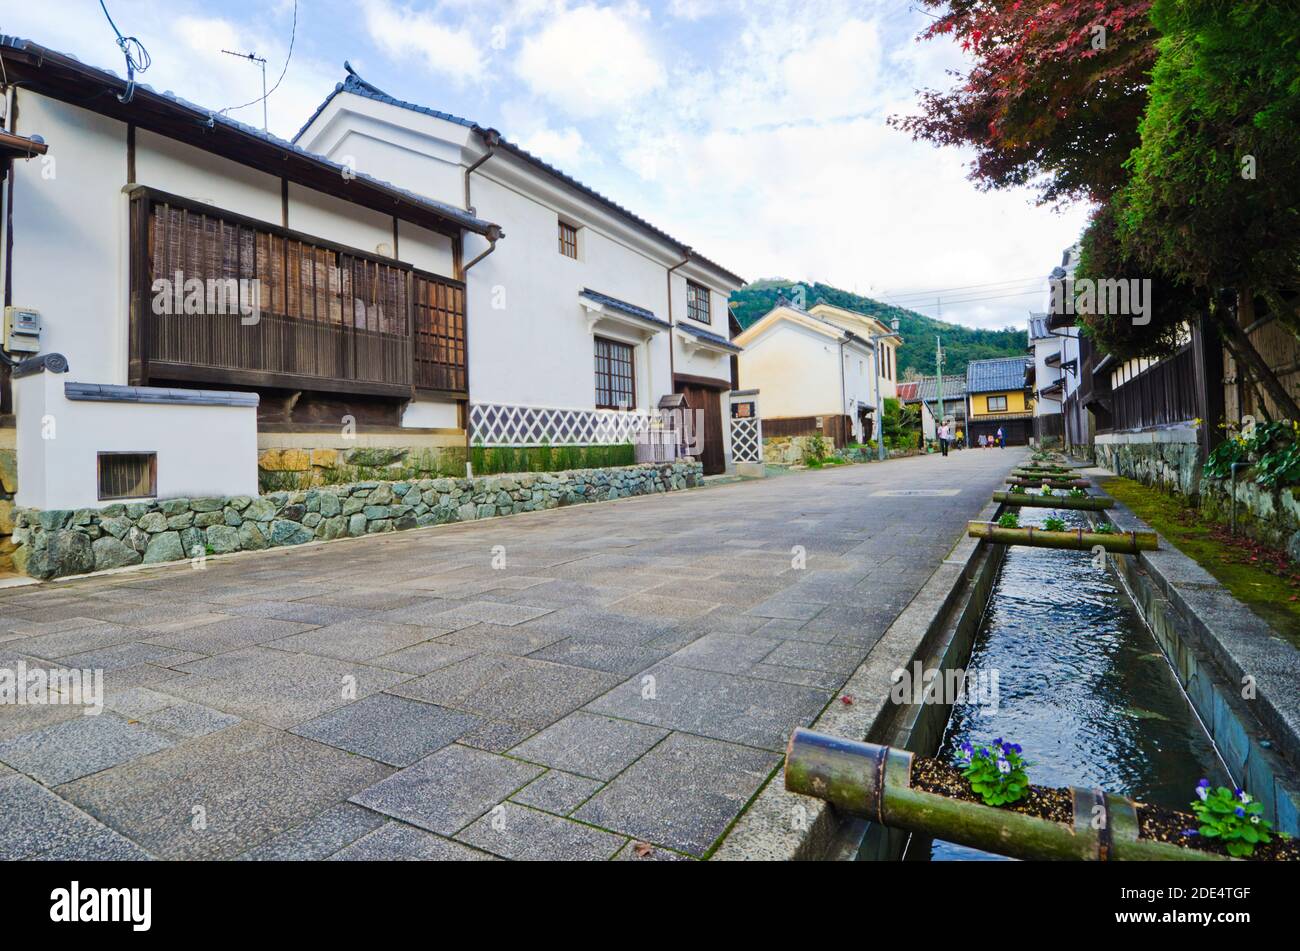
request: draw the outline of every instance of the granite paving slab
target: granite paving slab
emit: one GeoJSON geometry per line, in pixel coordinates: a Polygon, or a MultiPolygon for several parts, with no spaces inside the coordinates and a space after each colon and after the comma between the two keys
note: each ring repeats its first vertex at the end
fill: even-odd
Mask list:
{"type": "Polygon", "coordinates": [[[175,742],[167,736],[105,711],[98,715],[84,715],[0,741],[0,761],[50,786],[65,783],[170,746],[175,742]]]}
{"type": "Polygon", "coordinates": [[[617,835],[508,801],[496,807],[457,835],[458,840],[509,859],[531,861],[601,861],[610,859],[624,843],[626,837],[617,835]]]}
{"type": "Polygon", "coordinates": [[[600,780],[610,780],[668,735],[668,731],[658,727],[579,711],[573,713],[512,749],[511,756],[600,780]]]}
{"type": "Polygon", "coordinates": [[[588,711],[772,750],[782,750],[794,728],[808,725],[832,698],[831,692],[815,688],[662,664],[635,676],[583,708],[588,711]]]}
{"type": "Polygon", "coordinates": [[[698,856],[705,854],[781,760],[776,754],[675,732],[613,781],[573,814],[578,820],[698,856]]]}
{"type": "Polygon", "coordinates": [[[603,786],[601,782],[574,774],[552,769],[513,795],[510,800],[561,816],[567,816],[603,786]]]}
{"type": "Polygon", "coordinates": [[[325,714],[296,727],[290,731],[340,749],[396,766],[407,766],[450,743],[482,722],[479,717],[392,695],[379,693],[325,714]]]}
{"type": "Polygon", "coordinates": [[[498,755],[453,743],[351,797],[352,802],[435,833],[453,835],[539,775],[542,768],[498,755]]]}
{"type": "Polygon", "coordinates": [[[507,655],[483,653],[391,688],[389,692],[413,699],[455,708],[496,720],[501,720],[540,729],[619,683],[617,675],[507,655]]]}
{"type": "Polygon", "coordinates": [[[330,861],[478,861],[491,860],[492,856],[459,843],[400,822],[390,821],[330,857],[330,861]]]}

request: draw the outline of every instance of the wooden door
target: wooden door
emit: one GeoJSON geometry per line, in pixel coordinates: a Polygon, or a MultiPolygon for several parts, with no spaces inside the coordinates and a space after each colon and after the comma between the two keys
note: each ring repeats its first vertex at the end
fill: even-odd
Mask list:
{"type": "Polygon", "coordinates": [[[689,384],[683,384],[678,387],[685,399],[688,410],[702,410],[703,418],[702,444],[699,456],[705,475],[715,475],[725,471],[725,457],[723,449],[723,440],[721,404],[721,393],[716,390],[689,384]]]}

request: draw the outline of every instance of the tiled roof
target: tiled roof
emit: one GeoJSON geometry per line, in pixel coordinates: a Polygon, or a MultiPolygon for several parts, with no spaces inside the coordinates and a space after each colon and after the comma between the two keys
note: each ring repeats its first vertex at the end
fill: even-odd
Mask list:
{"type": "Polygon", "coordinates": [[[589,288],[583,288],[582,295],[604,306],[662,327],[667,328],[671,326],[668,322],[657,317],[652,311],[599,292],[594,291],[589,288]]]}
{"type": "Polygon", "coordinates": [[[1048,314],[1044,313],[1042,314],[1031,314],[1029,320],[1029,330],[1028,335],[1031,342],[1035,340],[1046,338],[1052,336],[1047,325],[1048,314]]]}
{"type": "Polygon", "coordinates": [[[917,394],[919,384],[917,381],[899,382],[896,387],[897,396],[904,402],[919,401],[917,394]]]}
{"type": "Polygon", "coordinates": [[[498,146],[557,179],[639,227],[678,249],[682,254],[720,273],[738,285],[746,283],[744,279],[701,254],[616,202],[517,145],[506,140],[499,132],[464,118],[399,99],[384,92],[360,77],[348,62],[344,63],[348,75],[321,104],[294,138],[298,139],[339,93],[348,92],[376,101],[417,112],[470,128],[481,135],[495,134],[499,139],[498,146]]]}
{"type": "Polygon", "coordinates": [[[692,325],[688,322],[683,321],[675,324],[677,328],[719,347],[738,353],[742,352],[743,348],[714,333],[692,325]]]}
{"type": "MultiPolygon", "coordinates": [[[[952,400],[964,398],[966,391],[966,377],[956,374],[943,376],[943,398],[945,402],[952,400]]],[[[933,377],[924,377],[919,381],[915,400],[933,401],[937,399],[937,380],[933,377]]]]}
{"type": "MultiPolygon", "coordinates": [[[[202,139],[196,131],[204,126],[220,126],[260,141],[286,153],[326,168],[338,175],[341,182],[360,181],[377,187],[399,199],[421,207],[476,233],[500,232],[498,226],[472,215],[460,208],[410,191],[357,171],[256,128],[167,92],[158,92],[148,85],[137,82],[133,88],[142,105],[150,99],[184,114],[195,122],[196,133],[188,143],[204,150],[202,139]]],[[[77,70],[79,76],[90,78],[113,90],[125,86],[125,81],[114,72],[82,63],[73,56],[56,51],[19,37],[0,35],[0,48],[26,52],[44,61],[69,64],[77,70]]]]}
{"type": "Polygon", "coordinates": [[[967,364],[967,393],[977,393],[1011,391],[1023,389],[1025,385],[1027,360],[1023,357],[1007,357],[972,361],[967,364]]]}

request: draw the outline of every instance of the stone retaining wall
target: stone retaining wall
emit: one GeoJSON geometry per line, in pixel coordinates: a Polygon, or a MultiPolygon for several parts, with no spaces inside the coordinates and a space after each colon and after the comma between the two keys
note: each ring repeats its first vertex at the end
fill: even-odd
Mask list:
{"type": "Polygon", "coordinates": [[[258,451],[259,485],[262,492],[293,490],[325,485],[344,485],[364,481],[392,481],[458,477],[464,475],[466,456],[465,447],[404,447],[365,446],[345,449],[329,448],[263,448],[258,451]]]}
{"type": "Polygon", "coordinates": [[[354,537],[702,486],[702,466],[696,461],[663,464],[456,479],[446,478],[393,482],[376,481],[272,493],[263,496],[165,500],[112,504],[100,509],[38,511],[20,508],[15,514],[15,568],[36,578],[46,579],[138,564],[161,563],[204,555],[301,544],[311,541],[354,537]]]}
{"type": "MultiPolygon", "coordinates": [[[[1176,438],[1163,441],[1098,441],[1095,447],[1096,463],[1121,476],[1195,501],[1202,512],[1217,519],[1228,520],[1231,516],[1233,495],[1236,495],[1238,527],[1243,532],[1259,540],[1288,550],[1292,558],[1300,561],[1300,487],[1269,489],[1255,482],[1253,470],[1240,469],[1235,489],[1229,480],[1214,479],[1203,475],[1198,442],[1176,438]]],[[[1187,430],[1182,434],[1194,436],[1195,430],[1187,430]]]]}

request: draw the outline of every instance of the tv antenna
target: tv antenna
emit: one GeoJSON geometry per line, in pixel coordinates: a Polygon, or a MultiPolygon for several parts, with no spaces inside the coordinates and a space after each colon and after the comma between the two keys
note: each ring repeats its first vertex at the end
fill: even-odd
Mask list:
{"type": "Polygon", "coordinates": [[[267,105],[266,58],[258,56],[255,52],[244,53],[223,49],[221,53],[246,60],[261,67],[263,93],[262,98],[264,117],[264,132],[269,132],[267,105]]]}

